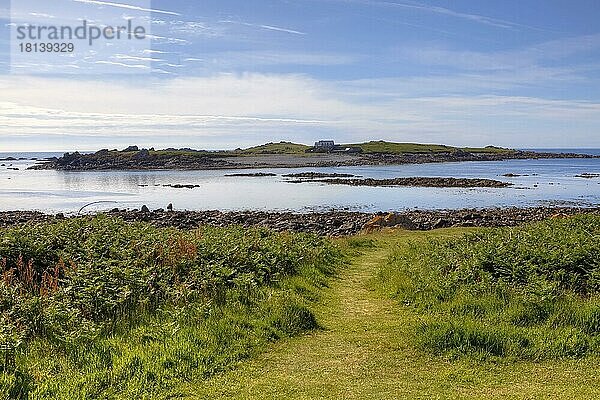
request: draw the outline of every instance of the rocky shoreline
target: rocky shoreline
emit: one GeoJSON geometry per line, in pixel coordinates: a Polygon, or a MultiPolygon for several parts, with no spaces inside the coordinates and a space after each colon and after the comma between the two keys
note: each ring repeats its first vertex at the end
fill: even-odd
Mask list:
{"type": "Polygon", "coordinates": [[[505,188],[514,185],[511,183],[488,179],[450,178],[452,177],[406,177],[404,178],[380,179],[367,178],[365,179],[311,179],[287,181],[291,183],[301,183],[312,182],[336,185],[362,186],[373,187],[395,187],[399,186],[441,188],[505,188]]]}
{"type": "MultiPolygon", "coordinates": [[[[393,213],[368,213],[337,211],[303,214],[287,212],[268,212],[256,211],[234,212],[208,211],[185,211],[113,210],[107,215],[117,217],[129,222],[147,222],[159,227],[173,227],[181,229],[192,229],[205,225],[221,227],[235,225],[247,227],[263,226],[279,231],[305,232],[328,236],[345,236],[357,234],[364,231],[373,231],[389,227],[425,231],[434,229],[454,227],[496,227],[515,226],[523,223],[540,221],[550,218],[563,218],[582,213],[600,215],[600,207],[589,208],[569,207],[538,207],[534,208],[511,208],[444,210],[416,210],[393,213]]],[[[8,227],[22,224],[55,221],[68,218],[61,214],[49,215],[37,212],[16,211],[12,212],[0,212],[0,228],[8,227]]]]}
{"type": "Polygon", "coordinates": [[[299,155],[289,154],[244,156],[226,153],[216,154],[205,152],[174,152],[139,149],[135,151],[114,151],[102,150],[93,154],[67,153],[62,157],[49,159],[28,168],[38,170],[86,171],[93,170],[207,170],[232,169],[327,167],[417,164],[474,161],[499,161],[517,159],[597,158],[597,156],[569,153],[541,153],[528,151],[486,152],[473,153],[465,151],[457,151],[433,153],[373,154],[305,154],[299,155]]]}

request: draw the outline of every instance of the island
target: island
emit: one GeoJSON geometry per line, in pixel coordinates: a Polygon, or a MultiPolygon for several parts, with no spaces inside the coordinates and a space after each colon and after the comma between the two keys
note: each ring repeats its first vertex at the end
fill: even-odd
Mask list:
{"type": "Polygon", "coordinates": [[[41,161],[29,168],[36,170],[53,170],[76,171],[99,170],[197,170],[271,168],[327,167],[415,164],[472,161],[499,161],[513,159],[584,158],[592,158],[597,156],[569,153],[549,153],[526,151],[490,146],[479,148],[457,147],[432,144],[398,143],[382,141],[375,141],[353,144],[336,144],[332,141],[318,141],[313,146],[288,142],[270,143],[245,149],[217,151],[171,148],[162,150],[148,149],[131,146],[123,150],[111,150],[105,149],[92,153],[67,153],[59,158],[53,158],[41,161]]]}

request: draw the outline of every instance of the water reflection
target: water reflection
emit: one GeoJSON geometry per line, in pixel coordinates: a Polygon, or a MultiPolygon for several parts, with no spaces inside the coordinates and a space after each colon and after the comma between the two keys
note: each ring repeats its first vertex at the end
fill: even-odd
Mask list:
{"type": "Polygon", "coordinates": [[[179,209],[206,209],[239,210],[247,209],[308,211],[334,208],[367,211],[397,210],[410,208],[433,209],[511,206],[533,206],[549,202],[560,202],[582,204],[600,204],[600,179],[582,179],[574,176],[583,173],[600,173],[600,159],[578,160],[514,160],[502,162],[481,162],[365,167],[278,169],[243,171],[100,171],[78,172],[36,171],[25,170],[31,161],[11,162],[21,170],[15,171],[0,167],[0,210],[28,209],[69,212],[77,211],[81,206],[96,201],[115,202],[98,208],[126,207],[138,208],[145,204],[152,208],[163,208],[171,202],[179,209]],[[346,173],[375,178],[387,178],[417,176],[431,176],[499,179],[514,183],[515,187],[503,189],[378,188],[367,187],[331,186],[318,183],[290,184],[280,175],[307,171],[346,173]],[[275,177],[225,177],[232,172],[271,172],[279,175],[275,177]],[[163,186],[179,184],[200,185],[193,189],[177,189],[163,186]],[[504,177],[506,173],[520,176],[504,177]]]}

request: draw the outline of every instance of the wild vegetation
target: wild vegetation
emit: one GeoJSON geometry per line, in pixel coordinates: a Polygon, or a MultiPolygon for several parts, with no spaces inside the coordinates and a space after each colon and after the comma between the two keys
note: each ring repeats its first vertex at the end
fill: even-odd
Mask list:
{"type": "Polygon", "coordinates": [[[239,150],[236,152],[246,155],[264,155],[283,154],[298,155],[303,154],[311,147],[303,144],[299,144],[288,142],[283,141],[278,143],[268,143],[263,145],[247,148],[248,149],[239,150]]]}
{"type": "Polygon", "coordinates": [[[308,307],[318,297],[319,290],[333,273],[340,257],[339,250],[328,241],[313,235],[276,233],[266,229],[208,228],[192,231],[156,228],[144,223],[128,224],[117,218],[100,217],[73,219],[58,223],[21,226],[0,231],[0,398],[21,399],[150,398],[176,397],[183,382],[201,381],[256,353],[267,343],[317,328],[317,322],[308,307]]]}
{"type": "Polygon", "coordinates": [[[461,148],[444,145],[408,143],[398,143],[383,141],[369,141],[371,142],[347,145],[354,147],[360,147],[363,151],[364,154],[401,154],[410,153],[414,154],[427,153],[450,153],[458,151],[463,151],[471,153],[510,153],[515,151],[498,147],[490,146],[483,148],[461,148]]]}
{"type": "Polygon", "coordinates": [[[598,353],[600,349],[600,216],[580,216],[566,219],[556,219],[515,228],[481,230],[460,238],[415,241],[397,248],[378,277],[387,290],[403,305],[413,308],[422,318],[416,330],[416,340],[421,347],[437,354],[452,356],[495,357],[538,361],[547,359],[576,358],[598,353]]]}
{"type": "Polygon", "coordinates": [[[430,232],[393,231],[332,240],[304,234],[275,233],[267,229],[211,228],[189,231],[155,227],[102,216],[0,229],[1,278],[0,283],[0,398],[15,399],[148,398],[255,398],[269,392],[273,398],[339,398],[351,393],[357,398],[452,397],[459,392],[463,398],[528,398],[551,393],[563,398],[594,398],[600,395],[596,372],[600,339],[600,216],[561,218],[514,228],[490,229],[443,229],[430,232]],[[307,334],[272,347],[267,344],[311,331],[307,334]]]}
{"type": "MultiPolygon", "coordinates": [[[[414,154],[441,153],[452,153],[460,150],[472,153],[510,153],[515,151],[513,150],[490,146],[483,148],[461,148],[444,145],[408,143],[399,143],[383,141],[370,141],[370,142],[351,144],[342,144],[341,147],[356,147],[362,149],[364,154],[393,154],[397,155],[409,153],[414,154]]],[[[265,154],[302,154],[312,147],[307,145],[288,142],[280,142],[278,143],[268,143],[264,145],[249,148],[239,151],[243,154],[250,154],[254,155],[265,154]]]]}

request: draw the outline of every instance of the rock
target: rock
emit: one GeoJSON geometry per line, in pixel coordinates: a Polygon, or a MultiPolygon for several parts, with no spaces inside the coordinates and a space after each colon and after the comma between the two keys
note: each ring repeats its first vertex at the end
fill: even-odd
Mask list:
{"type": "Polygon", "coordinates": [[[173,211],[173,204],[171,203],[167,206],[167,210],[169,211],[173,211]]]}
{"type": "Polygon", "coordinates": [[[145,205],[143,205],[141,209],[141,212],[144,213],[148,213],[150,212],[149,208],[145,205]]]}
{"type": "Polygon", "coordinates": [[[239,173],[237,174],[232,174],[224,175],[227,177],[274,177],[278,175],[274,173],[239,173]]]}
{"type": "Polygon", "coordinates": [[[139,151],[139,147],[137,146],[130,146],[126,148],[122,151],[125,152],[137,152],[139,151]]]}
{"type": "MultiPolygon", "coordinates": [[[[263,226],[280,231],[306,232],[330,236],[341,236],[357,234],[362,230],[369,232],[375,231],[388,227],[397,227],[414,230],[427,230],[457,226],[492,227],[513,226],[528,222],[536,222],[551,218],[564,218],[583,213],[600,215],[600,208],[554,207],[529,208],[444,210],[417,210],[380,214],[335,211],[303,214],[254,211],[236,212],[206,211],[160,211],[150,212],[147,206],[143,206],[142,212],[113,209],[111,215],[129,222],[146,221],[158,227],[174,227],[187,230],[196,228],[203,225],[209,225],[222,227],[236,225],[247,227],[263,226]]],[[[0,212],[0,228],[21,224],[55,220],[60,217],[32,212],[0,212]]]]}
{"type": "Polygon", "coordinates": [[[600,174],[594,173],[584,173],[582,174],[581,174],[574,176],[578,178],[591,179],[596,178],[600,178],[600,174]]]}
{"type": "Polygon", "coordinates": [[[352,222],[346,222],[339,227],[338,231],[346,232],[350,232],[355,230],[355,224],[352,222]]]}
{"type": "Polygon", "coordinates": [[[351,174],[331,173],[327,173],[307,172],[302,173],[298,173],[282,175],[287,178],[306,178],[310,179],[327,178],[348,178],[359,177],[356,175],[351,174]]]}
{"type": "Polygon", "coordinates": [[[378,187],[391,186],[426,187],[453,188],[503,188],[512,186],[512,183],[504,182],[488,179],[474,179],[462,178],[440,177],[401,177],[403,178],[381,179],[375,179],[371,178],[361,179],[312,179],[291,181],[289,182],[296,183],[315,182],[338,185],[378,187]]]}
{"type": "Polygon", "coordinates": [[[141,149],[137,154],[135,154],[134,158],[139,159],[146,159],[150,157],[150,153],[149,150],[145,149],[141,149]]]}

